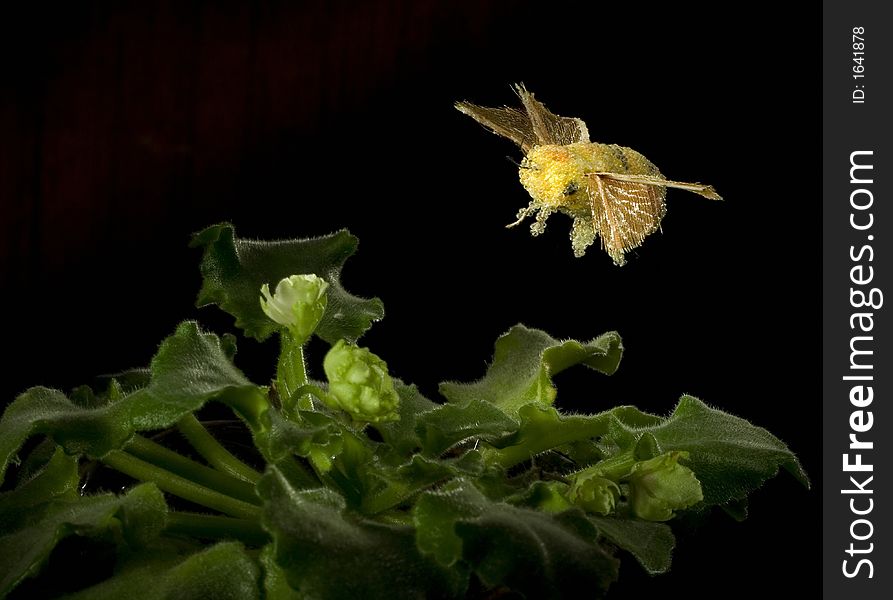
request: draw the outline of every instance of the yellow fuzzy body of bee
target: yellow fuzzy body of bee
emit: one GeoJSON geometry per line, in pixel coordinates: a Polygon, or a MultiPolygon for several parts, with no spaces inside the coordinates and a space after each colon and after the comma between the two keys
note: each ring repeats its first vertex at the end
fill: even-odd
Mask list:
{"type": "Polygon", "coordinates": [[[525,157],[519,170],[520,181],[534,201],[576,216],[581,211],[590,211],[589,200],[584,192],[588,184],[587,174],[600,172],[625,173],[663,178],[657,167],[640,153],[628,147],[590,142],[561,145],[550,144],[534,146],[525,157]]]}

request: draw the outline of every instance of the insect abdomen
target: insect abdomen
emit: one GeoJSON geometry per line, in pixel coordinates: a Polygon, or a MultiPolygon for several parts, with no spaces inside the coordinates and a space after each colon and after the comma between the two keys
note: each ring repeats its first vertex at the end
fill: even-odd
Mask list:
{"type": "Polygon", "coordinates": [[[628,147],[621,146],[614,144],[609,145],[597,144],[591,144],[605,147],[613,154],[616,160],[615,165],[616,169],[607,169],[601,172],[630,173],[628,174],[655,176],[663,178],[658,168],[640,153],[628,147]]]}

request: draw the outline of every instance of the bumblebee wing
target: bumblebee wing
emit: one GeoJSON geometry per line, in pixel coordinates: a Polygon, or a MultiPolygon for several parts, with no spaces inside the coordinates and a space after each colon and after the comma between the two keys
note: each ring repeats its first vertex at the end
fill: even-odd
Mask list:
{"type": "Polygon", "coordinates": [[[581,119],[564,117],[553,114],[527,90],[523,83],[515,85],[515,91],[520,98],[528,115],[537,144],[543,145],[548,144],[565,145],[575,143],[589,143],[589,136],[587,127],[581,119]]]}
{"type": "Polygon", "coordinates": [[[456,109],[472,118],[498,135],[508,138],[520,146],[525,153],[531,149],[537,142],[531,122],[527,115],[523,111],[507,107],[484,107],[462,101],[455,104],[456,109]]]}
{"type": "Polygon", "coordinates": [[[603,247],[618,266],[625,263],[624,253],[639,246],[649,234],[657,230],[666,211],[665,204],[665,188],[658,185],[612,179],[605,174],[593,173],[586,176],[591,219],[594,232],[601,236],[603,247]]]}
{"type": "Polygon", "coordinates": [[[722,200],[722,198],[712,186],[698,183],[689,183],[666,180],[658,177],[621,173],[609,173],[592,173],[595,175],[617,182],[622,182],[652,186],[677,188],[693,192],[709,199],[716,200],[722,200]]]}

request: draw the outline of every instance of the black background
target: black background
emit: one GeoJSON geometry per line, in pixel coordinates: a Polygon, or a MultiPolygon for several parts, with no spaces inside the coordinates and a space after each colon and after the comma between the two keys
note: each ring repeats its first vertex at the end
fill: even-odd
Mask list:
{"type": "MultiPolygon", "coordinates": [[[[159,341],[184,318],[196,318],[218,333],[232,329],[231,318],[191,307],[199,284],[197,251],[186,248],[191,233],[218,221],[232,220],[241,236],[266,239],[318,235],[346,226],[362,240],[342,279],[353,293],[381,296],[388,314],[362,341],[387,360],[393,373],[435,396],[438,381],[481,376],[497,336],[518,322],[584,341],[612,328],[622,334],[627,353],[615,377],[575,371],[558,377],[559,406],[592,412],[625,402],[666,415],[684,392],[764,426],[790,444],[818,485],[819,213],[811,171],[818,140],[817,66],[806,42],[815,16],[780,12],[777,4],[708,10],[672,5],[492,1],[461,4],[385,0],[362,3],[86,3],[66,9],[39,3],[0,16],[0,129],[0,270],[7,371],[0,384],[6,401],[35,383],[68,389],[93,375],[147,363],[159,341]],[[595,245],[581,260],[572,256],[566,217],[552,216],[545,236],[531,238],[524,227],[504,229],[528,199],[505,155],[520,159],[520,151],[451,108],[459,98],[490,106],[517,102],[508,85],[521,80],[557,114],[584,118],[594,141],[623,144],[644,153],[670,179],[712,183],[726,200],[720,203],[671,189],[663,226],[619,268],[595,245]]],[[[691,598],[818,595],[819,499],[784,473],[752,496],[750,519],[741,525],[717,514],[695,535],[681,537],[671,573],[653,580],[625,561],[614,598],[642,593],[685,593],[691,598]]],[[[269,377],[275,348],[245,341],[238,361],[257,381],[269,377]]]]}

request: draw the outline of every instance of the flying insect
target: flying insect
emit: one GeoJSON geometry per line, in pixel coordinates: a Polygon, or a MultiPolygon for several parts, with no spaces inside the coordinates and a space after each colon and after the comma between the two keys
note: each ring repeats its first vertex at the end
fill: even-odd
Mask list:
{"type": "Polygon", "coordinates": [[[713,200],[723,200],[711,185],[667,180],[653,163],[633,149],[619,145],[591,142],[586,124],[579,118],[562,117],[552,113],[527,90],[523,84],[513,86],[522,103],[522,109],[507,107],[483,107],[464,101],[455,103],[455,107],[495,133],[516,143],[526,155],[519,165],[520,181],[533,200],[518,212],[516,221],[507,226],[512,228],[532,216],[531,232],[535,237],[544,231],[548,217],[557,211],[572,216],[571,242],[575,256],[581,257],[598,237],[603,248],[618,266],[625,264],[625,254],[641,245],[646,237],[658,229],[666,211],[666,187],[684,189],[713,200]]]}

